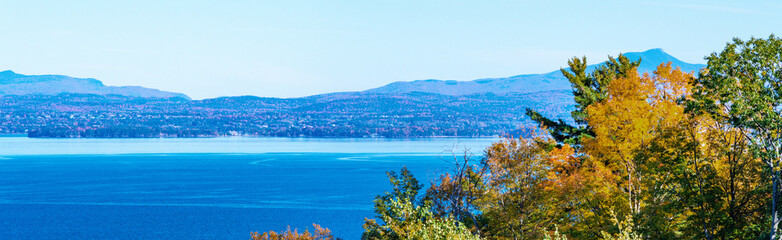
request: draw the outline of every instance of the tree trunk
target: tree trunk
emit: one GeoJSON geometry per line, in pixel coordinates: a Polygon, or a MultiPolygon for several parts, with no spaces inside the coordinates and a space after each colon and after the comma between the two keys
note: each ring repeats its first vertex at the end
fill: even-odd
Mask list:
{"type": "Polygon", "coordinates": [[[779,238],[778,232],[779,216],[776,205],[777,205],[778,193],[779,172],[772,169],[772,222],[770,238],[771,240],[775,240],[779,238]]]}

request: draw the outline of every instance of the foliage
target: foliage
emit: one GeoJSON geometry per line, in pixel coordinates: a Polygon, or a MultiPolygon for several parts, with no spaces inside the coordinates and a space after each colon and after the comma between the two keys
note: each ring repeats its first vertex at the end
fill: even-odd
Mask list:
{"type": "Polygon", "coordinates": [[[451,172],[441,175],[427,191],[426,199],[435,203],[433,209],[438,216],[462,216],[456,218],[475,233],[491,239],[540,239],[545,233],[544,229],[552,219],[547,217],[546,206],[542,201],[546,199],[544,190],[549,166],[549,160],[543,138],[506,138],[505,140],[495,143],[486,150],[485,157],[478,163],[469,160],[470,156],[466,154],[462,159],[456,158],[451,172]]]}
{"type": "Polygon", "coordinates": [[[392,185],[392,191],[376,197],[375,204],[375,211],[381,223],[373,219],[366,219],[364,226],[365,231],[361,239],[385,240],[392,239],[465,239],[481,239],[474,235],[462,224],[450,216],[439,217],[433,214],[430,201],[421,201],[417,199],[418,192],[422,187],[414,176],[404,167],[399,175],[393,172],[388,172],[389,179],[392,185]]]}
{"type": "Polygon", "coordinates": [[[551,234],[545,233],[543,239],[546,240],[565,240],[569,239],[564,235],[560,233],[558,228],[556,225],[554,228],[554,232],[551,234]]]}
{"type": "Polygon", "coordinates": [[[685,222],[690,223],[683,226],[682,231],[689,233],[690,238],[703,239],[752,239],[762,235],[764,228],[762,222],[767,218],[766,203],[763,196],[768,196],[762,161],[749,152],[748,143],[738,130],[704,116],[698,116],[696,125],[686,133],[693,142],[680,148],[688,153],[679,158],[677,168],[671,172],[681,188],[677,191],[678,199],[671,207],[688,210],[685,222]]]}
{"type": "Polygon", "coordinates": [[[475,214],[480,212],[477,205],[487,188],[486,179],[485,181],[487,168],[476,164],[471,153],[465,150],[464,154],[460,158],[453,154],[453,163],[451,171],[442,175],[430,184],[431,187],[426,191],[425,200],[432,202],[432,209],[436,215],[442,217],[451,216],[463,223],[474,232],[479,233],[486,226],[480,214],[475,214]]]}
{"type": "Polygon", "coordinates": [[[261,234],[256,232],[252,233],[251,240],[338,240],[339,238],[333,237],[330,230],[326,228],[323,228],[316,224],[312,224],[315,229],[314,233],[310,233],[307,229],[302,233],[298,233],[297,229],[291,230],[290,225],[285,232],[277,233],[273,231],[265,232],[261,234]]]}
{"type": "Polygon", "coordinates": [[[575,58],[569,62],[570,70],[561,70],[573,85],[576,108],[572,113],[575,125],[549,119],[529,109],[527,114],[550,134],[504,139],[488,147],[481,161],[475,162],[469,154],[455,160],[451,171],[434,180],[422,200],[417,198],[422,185],[404,168],[400,174],[388,173],[394,190],[376,197],[375,210],[380,221],[366,220],[363,239],[597,239],[778,239],[780,180],[782,169],[782,40],[772,36],[767,39],[734,40],[720,53],[707,57],[708,67],[697,77],[663,63],[652,73],[638,74],[637,64],[620,55],[587,74],[586,60],[575,58]]]}
{"type": "Polygon", "coordinates": [[[626,239],[631,238],[660,239],[683,238],[707,239],[720,238],[755,238],[763,233],[757,222],[763,219],[765,202],[756,198],[764,189],[762,167],[751,152],[747,141],[740,136],[742,129],[712,120],[712,116],[684,110],[690,104],[693,76],[664,63],[652,74],[638,75],[634,69],[607,81],[595,90],[596,101],[580,101],[584,118],[585,127],[591,134],[579,140],[580,148],[574,150],[552,132],[552,137],[560,142],[559,147],[546,152],[551,160],[546,189],[549,199],[540,202],[549,208],[548,215],[572,237],[583,239],[610,238],[626,239]]]}
{"type": "Polygon", "coordinates": [[[481,199],[479,208],[484,215],[488,225],[486,234],[495,239],[540,239],[551,220],[547,212],[549,206],[543,202],[548,197],[544,190],[547,174],[550,168],[547,153],[544,147],[539,143],[542,139],[508,138],[490,146],[486,151],[486,155],[482,164],[490,170],[486,177],[488,187],[481,199]]]}
{"type": "Polygon", "coordinates": [[[712,54],[706,58],[708,61],[707,68],[703,70],[700,77],[694,81],[696,89],[689,107],[694,112],[705,113],[717,121],[730,126],[743,135],[750,144],[754,154],[761,159],[766,168],[765,178],[770,179],[771,189],[771,206],[770,233],[772,240],[779,238],[779,224],[782,218],[778,204],[780,193],[780,179],[782,172],[782,107],[782,40],[772,35],[767,39],[752,38],[747,41],[736,39],[729,43],[722,52],[712,54]]]}
{"type": "Polygon", "coordinates": [[[610,234],[604,231],[602,233],[601,231],[602,239],[609,240],[639,240],[643,239],[640,234],[636,233],[634,229],[633,230],[634,225],[631,217],[625,217],[625,220],[621,221],[617,218],[615,213],[611,210],[612,219],[611,219],[615,226],[619,229],[619,233],[615,234],[610,234]]]}
{"type": "MultiPolygon", "coordinates": [[[[639,76],[634,70],[625,77],[612,81],[607,88],[607,96],[605,100],[587,107],[588,120],[596,136],[584,142],[585,150],[589,156],[598,160],[597,165],[608,170],[611,174],[604,178],[607,194],[613,198],[611,209],[616,209],[621,216],[631,216],[639,214],[651,201],[657,202],[653,206],[663,204],[665,191],[653,191],[664,188],[670,177],[664,169],[667,165],[661,162],[666,158],[648,151],[656,142],[672,139],[681,139],[675,136],[658,137],[670,133],[680,133],[671,129],[681,126],[685,119],[683,106],[677,103],[678,99],[688,93],[688,83],[691,76],[673,68],[669,64],[659,66],[654,76],[647,75],[639,76]]],[[[657,145],[670,146],[666,143],[657,145]]],[[[660,149],[664,154],[667,149],[660,149]]]]}
{"type": "Polygon", "coordinates": [[[465,225],[459,223],[450,217],[436,217],[430,209],[428,202],[421,206],[414,206],[414,204],[404,199],[392,199],[387,206],[389,215],[383,215],[379,217],[384,223],[382,226],[373,220],[367,220],[364,226],[366,231],[361,239],[405,239],[448,240],[452,239],[459,240],[467,240],[480,239],[478,236],[474,235],[467,229],[465,225]]]}
{"type": "Polygon", "coordinates": [[[526,115],[539,124],[540,127],[548,129],[552,137],[560,144],[569,144],[575,146],[579,146],[583,138],[593,136],[591,128],[587,123],[586,116],[587,118],[586,108],[594,103],[599,102],[606,98],[606,87],[612,80],[620,77],[624,77],[634,72],[636,67],[640,65],[640,60],[634,62],[620,54],[617,59],[611,58],[591,73],[587,73],[587,62],[585,57],[580,59],[575,57],[568,61],[569,71],[565,69],[560,69],[564,76],[571,82],[576,108],[576,109],[570,113],[577,126],[573,126],[561,119],[554,121],[543,116],[539,113],[529,108],[526,109],[526,115]]]}

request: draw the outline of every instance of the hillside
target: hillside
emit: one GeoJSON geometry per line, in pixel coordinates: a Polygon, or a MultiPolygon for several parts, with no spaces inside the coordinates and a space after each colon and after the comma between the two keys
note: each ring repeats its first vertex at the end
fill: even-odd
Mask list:
{"type": "Polygon", "coordinates": [[[573,98],[567,90],[498,95],[488,94],[458,96],[424,93],[384,94],[359,93],[327,98],[314,97],[291,99],[248,97],[229,97],[192,101],[176,98],[169,99],[129,97],[114,95],[77,94],[9,96],[0,97],[0,134],[28,133],[30,137],[205,137],[231,135],[297,137],[391,137],[395,138],[445,136],[456,136],[469,137],[501,135],[531,124],[524,114],[525,108],[534,108],[550,117],[567,118],[567,113],[572,110],[572,104],[561,99],[573,98]]]}

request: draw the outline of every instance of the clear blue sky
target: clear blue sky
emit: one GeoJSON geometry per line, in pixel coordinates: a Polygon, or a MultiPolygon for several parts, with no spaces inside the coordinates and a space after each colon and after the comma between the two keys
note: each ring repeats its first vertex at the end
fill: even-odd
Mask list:
{"type": "Polygon", "coordinates": [[[585,56],[594,63],[621,52],[640,51],[658,47],[687,62],[703,63],[703,55],[722,49],[731,38],[766,37],[773,33],[782,36],[782,1],[448,1],[402,0],[388,1],[141,1],[4,1],[0,6],[0,67],[25,74],[63,74],[78,77],[94,77],[109,85],[137,85],[185,93],[196,99],[235,95],[294,97],[330,92],[364,90],[396,81],[423,79],[445,79],[464,80],[547,72],[558,69],[572,56],[585,56]]]}

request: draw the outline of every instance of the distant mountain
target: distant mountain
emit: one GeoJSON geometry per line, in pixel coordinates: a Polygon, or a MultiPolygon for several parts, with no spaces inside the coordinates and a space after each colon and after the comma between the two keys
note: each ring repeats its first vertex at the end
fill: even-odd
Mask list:
{"type": "MultiPolygon", "coordinates": [[[[488,93],[500,94],[509,93],[528,93],[545,91],[570,89],[570,84],[560,71],[558,70],[552,72],[541,74],[530,74],[520,75],[504,78],[488,78],[469,81],[441,80],[422,80],[395,82],[378,88],[370,89],[363,92],[371,93],[398,93],[421,92],[432,93],[455,96],[488,93]]],[[[666,53],[661,49],[657,48],[641,52],[630,52],[623,54],[631,60],[636,60],[641,59],[641,64],[638,68],[639,72],[653,72],[659,64],[664,63],[671,62],[673,66],[679,67],[686,72],[697,72],[706,65],[701,64],[693,64],[684,62],[666,53]]],[[[604,63],[589,65],[587,72],[591,71],[604,63]]]]}
{"type": "Polygon", "coordinates": [[[672,63],[672,66],[681,68],[682,71],[687,72],[692,72],[696,74],[703,68],[707,65],[701,64],[693,64],[684,62],[668,54],[659,48],[655,48],[642,52],[630,52],[622,54],[632,60],[636,60],[641,59],[641,64],[638,68],[639,72],[653,72],[660,64],[670,62],[672,63]]]}
{"type": "Polygon", "coordinates": [[[110,86],[105,86],[101,81],[91,78],[77,78],[61,75],[22,75],[9,70],[0,72],[0,96],[5,95],[55,95],[63,93],[76,93],[106,95],[118,95],[135,97],[154,98],[179,98],[190,99],[186,94],[170,92],[136,86],[124,86],[120,87],[110,86]]]}

